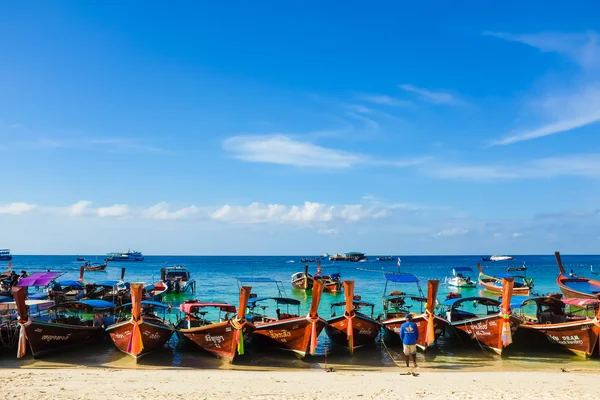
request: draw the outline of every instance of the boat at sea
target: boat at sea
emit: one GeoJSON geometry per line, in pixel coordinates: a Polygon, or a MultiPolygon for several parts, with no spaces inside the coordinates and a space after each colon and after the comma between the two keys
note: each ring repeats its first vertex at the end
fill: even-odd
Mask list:
{"type": "Polygon", "coordinates": [[[460,344],[469,343],[476,344],[483,349],[489,349],[502,356],[503,349],[512,343],[512,336],[518,328],[522,321],[511,312],[510,303],[512,295],[512,286],[514,282],[512,278],[504,278],[503,283],[502,301],[486,297],[453,297],[446,300],[442,303],[442,312],[446,317],[450,334],[459,340],[455,341],[460,344]]]}
{"type": "Polygon", "coordinates": [[[186,316],[178,322],[176,326],[178,336],[196,345],[202,349],[228,362],[233,362],[236,357],[244,354],[245,341],[255,329],[254,325],[246,319],[245,313],[252,287],[242,286],[240,290],[240,299],[236,316],[236,307],[227,303],[209,302],[203,302],[196,300],[188,300],[180,305],[180,310],[186,316]],[[208,310],[214,310],[218,311],[217,319],[207,319],[208,310]]]}
{"type": "Polygon", "coordinates": [[[110,259],[106,258],[104,264],[98,263],[91,263],[89,262],[84,259],[85,263],[84,265],[83,263],[83,267],[85,271],[94,272],[100,272],[105,271],[108,265],[109,260],[110,259]]]}
{"type": "Polygon", "coordinates": [[[491,276],[483,273],[482,265],[478,263],[479,274],[478,279],[479,284],[484,287],[485,290],[499,294],[502,293],[502,279],[506,278],[510,278],[514,279],[514,283],[512,291],[512,295],[529,296],[534,286],[533,278],[527,277],[525,273],[527,267],[508,268],[506,273],[491,276]]]}
{"type": "Polygon", "coordinates": [[[365,255],[364,253],[356,252],[351,252],[343,254],[337,253],[332,256],[328,257],[330,261],[343,261],[356,262],[367,261],[368,259],[365,255]]]}
{"type": "Polygon", "coordinates": [[[189,270],[188,270],[182,266],[174,266],[161,269],[161,280],[153,285],[158,290],[164,289],[164,293],[174,293],[176,294],[190,292],[195,293],[196,281],[192,279],[189,270]]]}
{"type": "Polygon", "coordinates": [[[121,252],[107,253],[106,261],[111,261],[126,262],[131,261],[143,261],[144,257],[141,252],[137,251],[128,250],[127,252],[121,252]]]}
{"type": "Polygon", "coordinates": [[[9,261],[13,258],[10,252],[10,249],[0,249],[0,261],[9,261]]]}
{"type": "Polygon", "coordinates": [[[247,283],[266,283],[277,287],[278,295],[273,297],[257,297],[255,293],[251,294],[249,302],[247,319],[255,325],[255,329],[252,335],[253,347],[258,348],[263,345],[283,350],[292,351],[302,358],[309,354],[315,354],[318,336],[327,323],[323,318],[319,317],[317,310],[319,305],[323,288],[320,282],[314,281],[311,304],[308,314],[304,316],[300,315],[300,301],[286,296],[282,283],[270,278],[250,278],[242,277],[236,278],[240,287],[247,283]],[[267,314],[266,310],[271,302],[276,305],[275,316],[267,314]],[[285,307],[285,313],[280,309],[285,307]],[[295,308],[290,311],[290,307],[295,308]]]}
{"type": "Polygon", "coordinates": [[[26,287],[17,287],[13,289],[13,293],[19,317],[20,333],[17,354],[18,359],[26,355],[26,345],[28,344],[34,358],[52,353],[63,352],[71,348],[93,343],[100,343],[105,338],[105,326],[110,325],[113,321],[114,304],[101,300],[84,300],[65,302],[51,306],[47,310],[47,315],[34,318],[30,318],[26,301],[26,287]]]}
{"type": "Polygon", "coordinates": [[[376,260],[379,261],[394,261],[395,259],[394,257],[388,256],[383,256],[381,257],[377,257],[376,260]]]}
{"type": "Polygon", "coordinates": [[[344,281],[345,301],[331,304],[331,316],[327,321],[325,329],[327,335],[333,343],[348,348],[350,355],[354,354],[355,349],[374,343],[380,332],[382,324],[374,318],[374,304],[355,300],[354,291],[354,280],[344,281]],[[335,312],[337,307],[344,307],[345,312],[339,315],[335,312]],[[364,312],[365,309],[370,311],[364,312]]]}
{"type": "Polygon", "coordinates": [[[476,287],[477,283],[475,276],[475,272],[469,267],[456,267],[452,269],[452,277],[446,278],[446,282],[448,286],[459,288],[472,288],[476,287]]]}
{"type": "Polygon", "coordinates": [[[556,259],[560,272],[556,280],[558,286],[564,295],[566,297],[579,298],[600,299],[600,281],[580,276],[576,276],[572,269],[568,276],[563,266],[560,254],[557,250],[555,254],[556,259]]]}
{"type": "Polygon", "coordinates": [[[399,335],[401,326],[406,320],[407,313],[413,314],[413,321],[417,326],[419,333],[417,343],[417,348],[424,351],[430,346],[436,343],[437,339],[444,333],[448,321],[434,312],[437,293],[439,286],[439,280],[428,280],[427,296],[424,294],[420,286],[418,277],[410,273],[385,273],[384,276],[386,281],[382,298],[383,306],[383,312],[378,318],[385,329],[384,334],[384,339],[394,342],[400,341],[399,335]],[[416,287],[416,293],[409,294],[403,291],[395,290],[388,292],[388,288],[391,284],[400,287],[404,287],[408,285],[416,287]],[[419,306],[419,310],[411,309],[415,306],[419,306]]]}
{"type": "Polygon", "coordinates": [[[485,257],[481,257],[482,261],[508,261],[515,260],[515,258],[511,256],[499,255],[491,255],[493,256],[485,257]]]}
{"type": "Polygon", "coordinates": [[[123,352],[133,357],[137,363],[142,356],[164,347],[166,343],[171,337],[174,331],[174,326],[166,319],[166,310],[169,306],[158,301],[142,301],[143,283],[131,283],[131,293],[132,303],[123,305],[120,309],[119,316],[117,322],[107,327],[106,329],[116,347],[123,352]],[[158,310],[162,310],[163,316],[161,317],[157,315],[158,310]]]}
{"type": "Polygon", "coordinates": [[[523,321],[515,335],[515,345],[521,344],[524,349],[543,343],[567,349],[577,355],[584,357],[590,357],[595,354],[598,347],[600,332],[600,299],[583,299],[563,298],[559,295],[528,298],[513,298],[511,308],[519,311],[518,315],[523,321]]]}
{"type": "Polygon", "coordinates": [[[318,261],[317,272],[313,275],[313,279],[319,281],[323,286],[323,291],[330,293],[338,293],[342,292],[342,279],[339,267],[337,268],[335,272],[324,273],[321,267],[320,261],[318,261]]]}
{"type": "Polygon", "coordinates": [[[291,284],[293,288],[300,290],[310,290],[313,288],[314,280],[313,276],[308,272],[309,268],[308,264],[304,264],[304,272],[298,272],[294,273],[291,277],[291,284]]]}

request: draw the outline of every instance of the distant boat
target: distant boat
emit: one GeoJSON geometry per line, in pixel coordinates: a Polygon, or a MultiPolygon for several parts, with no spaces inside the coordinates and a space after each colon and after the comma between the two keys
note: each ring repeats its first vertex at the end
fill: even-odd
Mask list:
{"type": "Polygon", "coordinates": [[[461,288],[472,288],[476,287],[477,283],[474,277],[475,273],[471,268],[467,267],[455,267],[452,271],[453,276],[446,279],[446,283],[450,286],[461,288]]]}
{"type": "Polygon", "coordinates": [[[511,291],[512,295],[526,296],[530,296],[532,288],[535,286],[532,278],[529,278],[525,276],[526,267],[514,268],[509,268],[505,274],[500,274],[492,276],[484,274],[480,263],[478,263],[479,274],[478,278],[479,284],[483,286],[488,291],[498,293],[502,293],[503,287],[503,278],[510,278],[514,279],[511,291]],[[524,273],[512,273],[512,271],[522,272],[524,273]]]}
{"type": "Polygon", "coordinates": [[[77,257],[76,261],[80,262],[84,262],[87,260],[83,257],[77,257]]]}
{"type": "Polygon", "coordinates": [[[482,261],[506,261],[515,260],[515,258],[510,256],[500,255],[493,255],[489,257],[481,257],[482,261]]]}
{"type": "Polygon", "coordinates": [[[394,257],[388,256],[385,256],[381,257],[377,257],[376,260],[379,261],[394,261],[395,259],[394,257]]]}
{"type": "Polygon", "coordinates": [[[143,261],[144,257],[142,253],[141,252],[128,250],[128,252],[122,253],[119,252],[115,253],[108,253],[107,256],[107,260],[110,261],[143,261]]]}
{"type": "Polygon", "coordinates": [[[12,256],[9,249],[0,249],[0,261],[8,261],[12,260],[12,256]]]}
{"type": "Polygon", "coordinates": [[[595,275],[600,275],[600,271],[595,271],[593,270],[593,266],[590,266],[590,272],[595,275]]]}
{"type": "Polygon", "coordinates": [[[166,289],[166,293],[173,293],[177,294],[186,292],[190,289],[193,294],[195,292],[196,282],[191,276],[190,272],[185,268],[181,266],[172,266],[174,267],[162,268],[161,271],[161,282],[155,284],[155,287],[162,285],[166,289]]]}

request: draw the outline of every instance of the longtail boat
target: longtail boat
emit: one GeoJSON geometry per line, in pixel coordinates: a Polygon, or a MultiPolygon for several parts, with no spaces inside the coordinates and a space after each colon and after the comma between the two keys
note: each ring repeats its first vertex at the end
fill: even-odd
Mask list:
{"type": "Polygon", "coordinates": [[[349,349],[350,354],[354,354],[355,349],[366,345],[373,344],[380,332],[381,327],[381,323],[375,319],[373,314],[374,304],[354,300],[354,280],[344,281],[345,302],[335,303],[331,305],[332,313],[331,317],[327,321],[326,332],[332,342],[343,346],[349,349]],[[341,306],[345,307],[345,312],[341,315],[336,315],[335,308],[341,306]],[[361,311],[370,308],[370,314],[361,311]]]}
{"type": "Polygon", "coordinates": [[[523,300],[514,299],[515,303],[510,306],[514,309],[520,309],[519,315],[524,322],[515,336],[515,344],[520,337],[524,347],[543,342],[563,347],[578,355],[585,357],[591,357],[597,347],[600,333],[600,299],[588,299],[558,298],[553,296],[543,297],[527,298],[523,300]],[[535,315],[526,314],[530,307],[534,307],[535,315]],[[565,312],[566,306],[570,308],[569,312],[565,312]]]}
{"type": "Polygon", "coordinates": [[[178,323],[177,328],[178,335],[195,344],[206,351],[229,362],[233,362],[236,356],[244,354],[244,341],[255,329],[254,325],[245,319],[245,312],[252,287],[244,286],[240,290],[240,300],[236,316],[236,307],[226,303],[200,302],[196,300],[186,301],[180,305],[180,310],[185,313],[185,318],[178,323]],[[218,322],[207,320],[205,316],[209,308],[220,310],[218,322]],[[225,318],[221,318],[221,312],[225,312],[225,318]]]}
{"type": "Polygon", "coordinates": [[[583,277],[574,276],[573,274],[566,275],[559,252],[557,251],[555,255],[560,272],[556,280],[556,282],[565,297],[572,298],[577,298],[600,299],[600,281],[595,280],[583,277]]]}
{"type": "Polygon", "coordinates": [[[336,293],[340,293],[342,290],[342,282],[341,275],[338,267],[338,271],[333,273],[327,274],[323,274],[321,267],[321,263],[319,259],[317,262],[317,273],[313,275],[313,280],[319,280],[323,287],[323,292],[336,293]]]}
{"type": "Polygon", "coordinates": [[[522,322],[518,317],[511,313],[510,304],[512,293],[512,286],[514,282],[512,278],[504,278],[503,283],[502,302],[495,299],[484,297],[451,298],[441,303],[447,310],[446,314],[451,331],[463,341],[470,341],[476,343],[483,349],[490,349],[500,355],[505,347],[512,343],[512,335],[522,322]]]}
{"type": "Polygon", "coordinates": [[[285,292],[281,282],[268,278],[237,278],[240,285],[244,282],[269,283],[276,283],[279,293],[279,297],[265,297],[261,298],[251,297],[248,307],[249,311],[248,318],[256,327],[252,336],[253,345],[260,343],[283,350],[292,351],[303,358],[308,354],[315,354],[317,345],[317,338],[327,323],[323,318],[319,317],[317,312],[323,289],[322,284],[315,280],[312,292],[312,299],[310,309],[307,316],[300,316],[300,301],[296,299],[285,297],[285,292]],[[274,301],[277,307],[275,311],[276,317],[271,317],[266,314],[267,305],[265,305],[266,301],[274,301]],[[296,307],[296,312],[290,311],[290,306],[296,307]],[[282,305],[286,307],[285,313],[281,309],[282,305]]]}
{"type": "Polygon", "coordinates": [[[161,308],[164,312],[168,306],[163,303],[151,301],[142,301],[142,297],[143,283],[131,283],[131,290],[132,303],[123,305],[122,311],[127,310],[131,306],[131,315],[129,318],[126,313],[121,316],[122,320],[110,326],[106,329],[117,348],[133,357],[138,362],[141,357],[153,351],[163,347],[173,334],[174,329],[170,323],[164,317],[162,318],[154,314],[155,308],[161,308]]]}
{"type": "MultiPolygon", "coordinates": [[[[512,290],[512,295],[529,296],[534,285],[533,279],[525,276],[525,274],[521,274],[516,271],[512,272],[508,271],[504,274],[492,276],[484,274],[480,263],[478,263],[479,276],[478,277],[479,284],[484,287],[485,290],[500,294],[502,293],[502,279],[507,278],[512,278],[514,281],[514,286],[512,290]]],[[[525,271],[525,268],[519,268],[518,271],[525,271]]]]}
{"type": "Polygon", "coordinates": [[[409,313],[413,314],[413,321],[417,326],[419,332],[417,346],[420,350],[424,350],[435,342],[445,331],[448,321],[441,316],[435,315],[434,311],[437,293],[439,285],[439,280],[429,280],[427,296],[425,296],[419,284],[419,280],[415,275],[408,273],[388,273],[384,274],[386,281],[383,298],[383,314],[378,317],[385,329],[385,340],[399,341],[400,328],[406,321],[405,316],[409,313]],[[409,294],[399,291],[387,292],[389,283],[408,284],[415,284],[418,290],[417,294],[409,294]],[[419,310],[411,310],[414,305],[419,305],[419,310]]]}
{"type": "Polygon", "coordinates": [[[304,272],[297,272],[291,276],[291,282],[292,286],[296,289],[303,290],[310,290],[313,288],[314,280],[313,276],[308,273],[308,268],[309,270],[308,264],[304,264],[304,272]]]}
{"type": "Polygon", "coordinates": [[[95,263],[91,263],[86,261],[84,265],[82,265],[85,271],[94,272],[98,272],[105,271],[108,265],[108,259],[105,259],[105,263],[103,264],[95,263]]]}
{"type": "Polygon", "coordinates": [[[61,286],[55,280],[64,273],[50,272],[36,272],[19,280],[18,285],[20,287],[28,288],[34,288],[38,289],[43,288],[43,290],[27,294],[26,298],[33,300],[45,300],[53,297],[52,289],[61,289],[61,286]]]}
{"type": "Polygon", "coordinates": [[[26,289],[22,287],[14,287],[13,293],[19,317],[18,321],[20,328],[17,357],[21,359],[26,353],[27,342],[34,358],[54,352],[60,352],[70,348],[90,343],[99,343],[104,339],[104,327],[113,320],[109,315],[114,311],[114,304],[100,300],[85,300],[60,303],[49,308],[47,318],[30,319],[28,307],[26,303],[26,289]]]}

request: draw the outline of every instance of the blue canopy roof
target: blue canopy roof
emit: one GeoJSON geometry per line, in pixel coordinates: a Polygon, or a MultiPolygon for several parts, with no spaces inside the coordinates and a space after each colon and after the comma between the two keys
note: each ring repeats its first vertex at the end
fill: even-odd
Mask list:
{"type": "Polygon", "coordinates": [[[106,280],[108,281],[101,281],[95,282],[95,285],[102,286],[108,286],[113,287],[119,284],[121,282],[119,281],[112,281],[106,280]]]}
{"type": "Polygon", "coordinates": [[[459,272],[457,271],[474,272],[470,267],[469,267],[457,267],[453,268],[453,270],[459,272]]]}
{"type": "Polygon", "coordinates": [[[61,286],[80,287],[84,286],[83,285],[81,282],[73,280],[66,280],[58,282],[61,286]]]}
{"type": "Polygon", "coordinates": [[[103,309],[114,308],[115,304],[111,302],[103,300],[95,299],[87,299],[83,300],[67,302],[56,305],[57,307],[72,308],[82,308],[103,309]]]}
{"type": "Polygon", "coordinates": [[[250,299],[252,300],[248,302],[248,305],[256,305],[254,304],[261,301],[270,300],[274,300],[279,304],[287,304],[298,305],[301,303],[299,300],[291,298],[279,297],[262,297],[264,298],[260,298],[250,299]]]}
{"type": "Polygon", "coordinates": [[[524,302],[528,300],[533,299],[533,297],[525,296],[514,296],[511,298],[511,302],[510,305],[511,309],[521,308],[524,302]]]}
{"type": "Polygon", "coordinates": [[[483,297],[467,297],[465,298],[459,297],[457,298],[453,298],[445,300],[441,305],[447,306],[451,306],[457,305],[463,302],[472,301],[477,301],[481,304],[485,305],[489,304],[490,305],[500,305],[501,303],[500,301],[495,299],[483,297]]]}
{"type": "Polygon", "coordinates": [[[10,302],[14,300],[11,297],[7,296],[0,296],[0,303],[6,302],[10,302]]]}
{"type": "Polygon", "coordinates": [[[241,282],[245,282],[252,283],[250,282],[259,283],[273,283],[280,282],[280,281],[272,279],[273,278],[259,277],[236,277],[235,279],[241,282]]]}
{"type": "MultiPolygon", "coordinates": [[[[147,301],[145,300],[140,303],[143,305],[149,305],[157,307],[166,308],[170,307],[167,304],[155,301],[147,301]]],[[[131,307],[132,305],[132,303],[126,303],[128,304],[123,304],[122,307],[131,307]]]]}
{"type": "Polygon", "coordinates": [[[413,274],[407,273],[385,273],[384,275],[386,280],[394,282],[405,283],[418,283],[419,279],[413,274]]]}

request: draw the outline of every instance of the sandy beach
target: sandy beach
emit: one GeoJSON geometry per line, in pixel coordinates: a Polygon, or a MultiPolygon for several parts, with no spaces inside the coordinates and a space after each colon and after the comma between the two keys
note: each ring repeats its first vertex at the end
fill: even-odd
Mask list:
{"type": "Polygon", "coordinates": [[[129,398],[140,399],[169,398],[196,399],[314,399],[321,398],[344,399],[463,399],[539,399],[542,395],[554,399],[598,399],[597,391],[594,383],[599,377],[600,371],[572,372],[431,372],[426,369],[394,369],[383,371],[344,371],[326,372],[320,370],[253,371],[173,369],[161,370],[93,368],[47,369],[33,368],[4,370],[0,379],[3,389],[2,398],[21,399],[106,399],[129,398]],[[407,371],[415,371],[417,375],[407,375],[407,371]]]}

